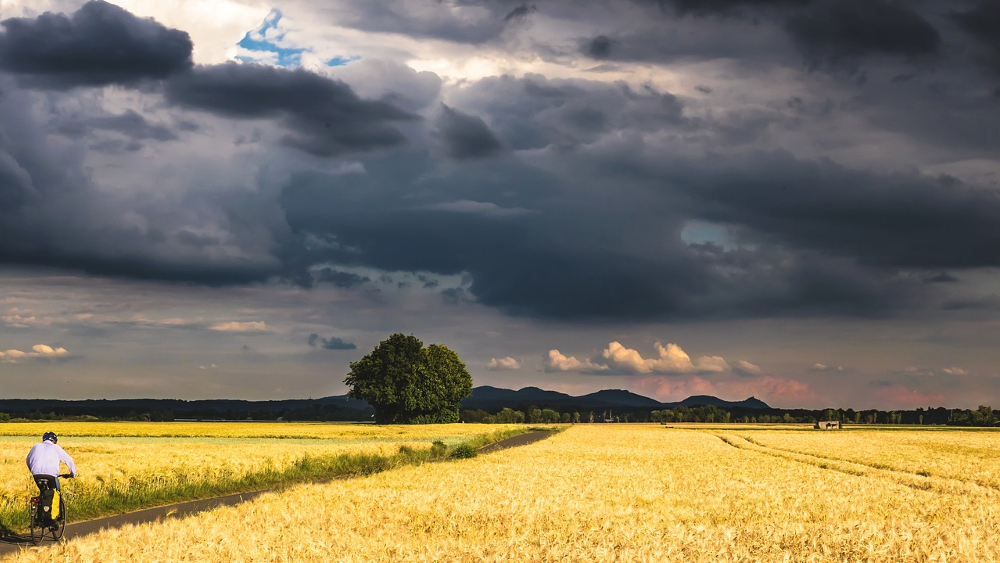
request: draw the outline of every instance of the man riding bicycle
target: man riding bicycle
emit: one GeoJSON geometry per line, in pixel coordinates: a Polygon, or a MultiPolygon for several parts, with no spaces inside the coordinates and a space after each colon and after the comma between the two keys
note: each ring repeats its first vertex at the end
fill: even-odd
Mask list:
{"type": "MultiPolygon", "coordinates": [[[[26,458],[26,463],[33,477],[41,495],[45,495],[48,489],[62,490],[59,482],[60,470],[60,463],[65,463],[69,470],[68,477],[72,478],[76,476],[75,464],[73,460],[57,442],[58,438],[55,433],[50,431],[43,434],[41,442],[33,446],[26,458]]],[[[53,521],[51,528],[54,533],[58,527],[53,521]]],[[[50,493],[50,498],[56,493],[50,493]]]]}
{"type": "MultiPolygon", "coordinates": [[[[37,544],[34,536],[35,522],[43,526],[48,525],[55,540],[57,532],[61,537],[61,528],[56,519],[62,504],[59,500],[60,482],[60,463],[65,463],[69,470],[68,474],[62,476],[72,478],[76,476],[75,464],[73,460],[57,442],[57,437],[55,433],[50,431],[43,434],[41,442],[33,446],[27,456],[26,463],[40,492],[40,496],[32,502],[37,502],[42,499],[39,509],[43,509],[36,520],[34,508],[32,514],[32,541],[37,544]]],[[[60,522],[64,525],[65,515],[59,513],[60,522]]]]}

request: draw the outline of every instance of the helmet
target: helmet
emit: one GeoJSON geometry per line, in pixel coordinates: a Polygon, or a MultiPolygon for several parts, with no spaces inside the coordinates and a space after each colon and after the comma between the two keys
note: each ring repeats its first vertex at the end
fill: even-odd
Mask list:
{"type": "Polygon", "coordinates": [[[57,441],[57,437],[55,433],[50,431],[49,432],[45,432],[42,437],[42,441],[45,441],[50,440],[54,443],[58,442],[57,441]]]}

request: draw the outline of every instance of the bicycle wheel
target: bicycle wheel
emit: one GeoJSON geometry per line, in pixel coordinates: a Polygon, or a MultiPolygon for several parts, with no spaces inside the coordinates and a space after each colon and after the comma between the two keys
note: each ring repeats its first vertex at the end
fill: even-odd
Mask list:
{"type": "Polygon", "coordinates": [[[38,506],[38,502],[33,499],[33,501],[29,507],[30,535],[31,540],[34,545],[38,545],[41,541],[47,529],[43,526],[37,513],[38,506]]]}
{"type": "Polygon", "coordinates": [[[66,523],[66,510],[65,503],[60,495],[59,506],[59,515],[57,521],[55,522],[57,529],[52,531],[52,535],[54,540],[58,541],[63,535],[66,523]]]}

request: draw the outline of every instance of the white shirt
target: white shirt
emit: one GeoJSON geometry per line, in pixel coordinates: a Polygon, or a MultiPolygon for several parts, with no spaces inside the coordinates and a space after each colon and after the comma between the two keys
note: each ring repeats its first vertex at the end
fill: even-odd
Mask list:
{"type": "Polygon", "coordinates": [[[43,441],[33,446],[26,459],[27,465],[32,475],[47,475],[58,476],[60,473],[60,462],[65,463],[69,469],[70,474],[75,476],[76,472],[74,463],[72,459],[65,451],[62,447],[50,441],[43,441]]]}

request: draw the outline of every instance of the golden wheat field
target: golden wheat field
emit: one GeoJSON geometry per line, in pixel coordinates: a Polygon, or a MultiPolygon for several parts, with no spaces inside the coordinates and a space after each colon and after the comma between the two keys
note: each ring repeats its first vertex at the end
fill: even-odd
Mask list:
{"type": "Polygon", "coordinates": [[[435,439],[452,446],[473,437],[511,428],[474,425],[385,426],[313,423],[52,423],[0,423],[0,525],[6,515],[20,516],[27,499],[37,491],[24,462],[27,452],[45,430],[54,430],[60,437],[59,443],[73,456],[79,477],[63,483],[69,499],[76,500],[78,509],[109,495],[138,497],[133,502],[157,503],[157,497],[168,497],[179,489],[184,497],[205,496],[198,492],[199,484],[226,482],[235,483],[251,474],[269,471],[280,472],[307,458],[315,459],[343,454],[391,455],[404,446],[415,449],[428,449],[435,439]]]}
{"type": "Polygon", "coordinates": [[[71,540],[62,545],[24,551],[11,559],[23,562],[48,561],[264,561],[353,562],[376,561],[816,561],[995,561],[1000,558],[1000,490],[960,471],[973,451],[996,450],[994,432],[877,432],[748,431],[739,429],[671,429],[649,425],[577,425],[542,442],[460,461],[406,467],[368,477],[297,487],[243,504],[186,518],[113,530],[71,540]],[[919,469],[898,464],[932,457],[936,467],[952,468],[948,476],[922,475],[919,469]]]}
{"type": "MultiPolygon", "coordinates": [[[[320,439],[347,442],[352,440],[360,442],[439,439],[443,436],[457,438],[493,432],[482,427],[458,424],[448,425],[383,425],[315,422],[134,422],[34,422],[0,423],[0,436],[24,437],[38,440],[44,432],[52,430],[58,434],[62,445],[68,445],[70,437],[149,438],[248,439],[252,438],[301,439],[320,439]]],[[[497,428],[508,428],[508,425],[496,425],[497,428]]]]}

